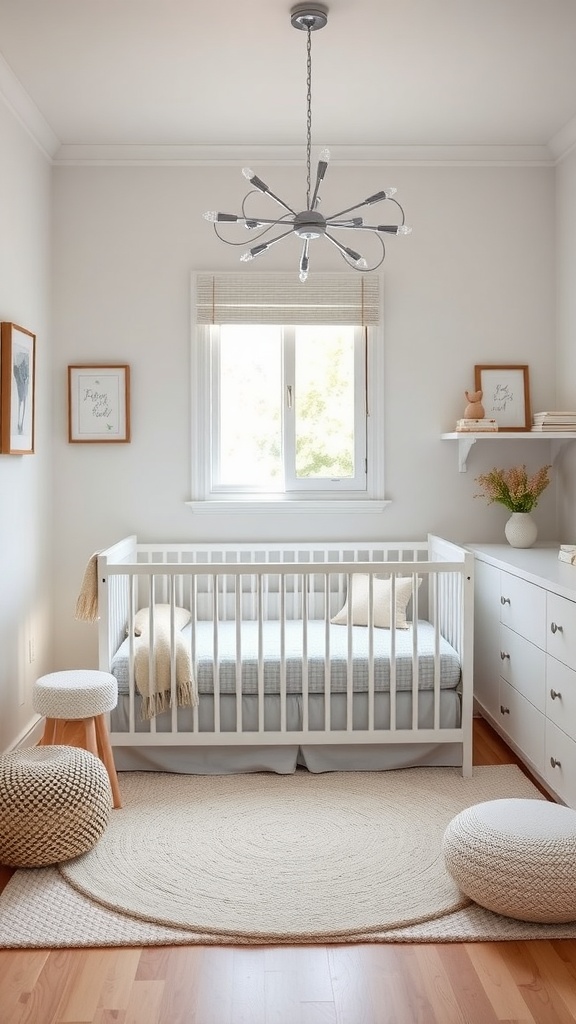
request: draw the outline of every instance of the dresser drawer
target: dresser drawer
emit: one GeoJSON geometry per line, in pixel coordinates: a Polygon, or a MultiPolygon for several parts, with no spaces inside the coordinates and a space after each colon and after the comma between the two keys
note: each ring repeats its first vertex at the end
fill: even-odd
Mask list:
{"type": "Polygon", "coordinates": [[[539,711],[544,712],[546,704],[545,676],[546,658],[545,652],[506,626],[500,625],[500,657],[501,661],[500,672],[501,676],[532,703],[539,711]]]}
{"type": "Polygon", "coordinates": [[[545,765],[543,777],[553,791],[570,807],[576,808],[576,742],[555,726],[552,722],[548,721],[546,725],[546,736],[545,765]]]}
{"type": "Polygon", "coordinates": [[[568,600],[555,594],[549,593],[547,599],[547,651],[563,663],[576,668],[576,602],[568,600]]]}
{"type": "Polygon", "coordinates": [[[546,717],[571,738],[576,741],[576,671],[568,667],[550,656],[548,656],[546,670],[546,717]]]}
{"type": "Polygon", "coordinates": [[[500,696],[501,700],[498,718],[499,725],[509,736],[512,745],[522,752],[522,756],[527,759],[538,773],[542,774],[544,766],[545,734],[545,717],[525,698],[512,686],[506,680],[500,679],[500,696]]]}
{"type": "Polygon", "coordinates": [[[500,620],[501,622],[542,649],[546,650],[546,591],[536,585],[509,574],[501,573],[500,620]]]}

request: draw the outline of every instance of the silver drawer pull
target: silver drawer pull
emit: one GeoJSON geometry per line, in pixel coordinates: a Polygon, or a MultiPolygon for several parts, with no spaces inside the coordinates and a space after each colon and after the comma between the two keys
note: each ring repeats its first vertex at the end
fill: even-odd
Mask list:
{"type": "Polygon", "coordinates": [[[500,656],[502,661],[503,660],[510,659],[510,654],[506,652],[502,651],[500,651],[500,656]]]}
{"type": "Polygon", "coordinates": [[[507,707],[502,706],[504,705],[500,705],[500,710],[501,714],[510,714],[510,709],[507,707]]]}
{"type": "Polygon", "coordinates": [[[559,625],[554,622],[552,622],[550,626],[551,631],[554,635],[558,632],[562,632],[564,628],[560,625],[559,625]]]}
{"type": "Polygon", "coordinates": [[[550,764],[552,768],[559,767],[561,767],[561,762],[557,759],[551,756],[550,760],[550,764]]]}
{"type": "Polygon", "coordinates": [[[561,692],[551,689],[550,692],[550,696],[552,700],[554,700],[558,698],[561,698],[561,692]]]}
{"type": "Polygon", "coordinates": [[[500,600],[502,605],[510,604],[510,599],[503,596],[501,596],[500,600]]]}

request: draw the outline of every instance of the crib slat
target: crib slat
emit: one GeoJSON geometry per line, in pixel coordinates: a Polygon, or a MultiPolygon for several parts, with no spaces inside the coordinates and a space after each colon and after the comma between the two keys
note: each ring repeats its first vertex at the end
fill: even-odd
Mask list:
{"type": "Polygon", "coordinates": [[[287,730],[287,682],[286,659],[286,577],[282,574],[279,579],[279,598],[280,602],[279,606],[280,650],[280,731],[283,735],[287,730]]]}
{"type": "Polygon", "coordinates": [[[236,729],[237,733],[242,733],[242,707],[243,691],[242,668],[242,651],[241,608],[242,596],[241,589],[242,577],[235,577],[235,629],[236,645],[235,676],[236,720],[236,729]]]}
{"type": "MultiPolygon", "coordinates": [[[[419,618],[418,599],[418,589],[417,576],[412,574],[412,600],[413,614],[412,643],[412,730],[417,732],[419,721],[419,673],[418,650],[418,622],[419,618]]],[[[391,600],[395,609],[395,596],[391,600]]]]}
{"type": "Polygon", "coordinates": [[[212,661],[213,683],[213,704],[214,710],[213,714],[214,728],[214,732],[218,736],[221,730],[220,719],[220,676],[219,653],[219,626],[218,603],[218,583],[219,575],[212,576],[212,611],[213,633],[213,657],[212,661]]]}
{"type": "Polygon", "coordinates": [[[263,628],[263,577],[261,573],[258,573],[255,578],[256,582],[256,590],[258,641],[257,668],[258,708],[257,731],[259,734],[264,733],[264,690],[265,686],[264,665],[263,628]]]}
{"type": "Polygon", "coordinates": [[[302,708],[303,714],[302,727],[305,734],[309,729],[309,674],[308,651],[308,624],[309,602],[308,582],[306,576],[302,575],[301,581],[302,601],[302,708]]]}

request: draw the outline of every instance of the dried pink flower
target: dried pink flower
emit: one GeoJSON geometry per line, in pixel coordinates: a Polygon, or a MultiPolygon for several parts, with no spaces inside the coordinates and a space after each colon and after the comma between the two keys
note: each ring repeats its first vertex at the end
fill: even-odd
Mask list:
{"type": "Polygon", "coordinates": [[[494,502],[502,504],[512,512],[531,512],[536,506],[540,496],[550,482],[549,472],[552,467],[548,465],[543,466],[533,476],[528,477],[526,465],[512,467],[507,470],[494,468],[489,472],[476,477],[476,481],[482,489],[482,493],[474,497],[486,497],[489,504],[494,502]]]}

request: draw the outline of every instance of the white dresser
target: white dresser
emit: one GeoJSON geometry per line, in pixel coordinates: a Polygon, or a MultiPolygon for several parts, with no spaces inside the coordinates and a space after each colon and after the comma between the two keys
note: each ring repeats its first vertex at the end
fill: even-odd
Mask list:
{"type": "Polygon", "coordinates": [[[576,567],[558,561],[558,544],[518,550],[507,545],[467,544],[476,556],[475,575],[474,693],[478,708],[552,794],[568,805],[576,808],[576,567]]]}

